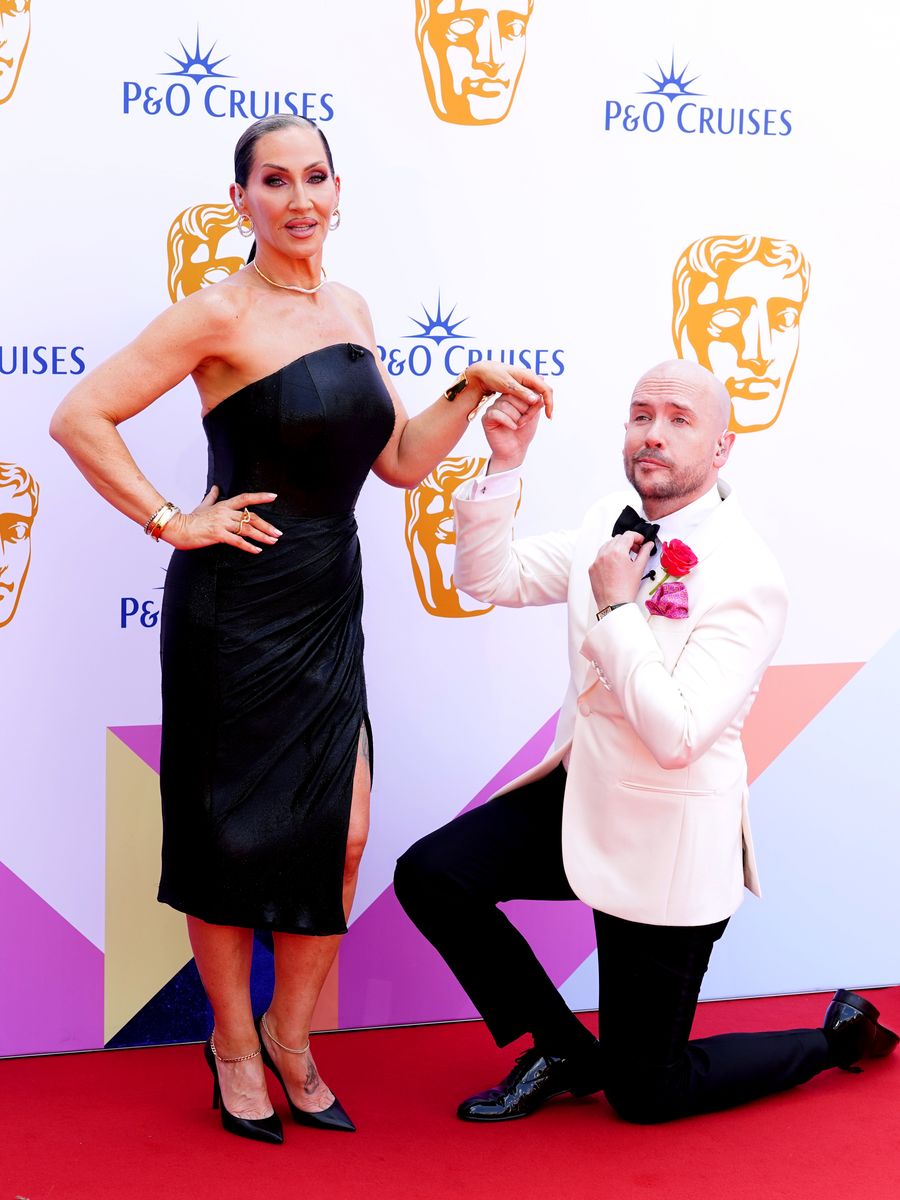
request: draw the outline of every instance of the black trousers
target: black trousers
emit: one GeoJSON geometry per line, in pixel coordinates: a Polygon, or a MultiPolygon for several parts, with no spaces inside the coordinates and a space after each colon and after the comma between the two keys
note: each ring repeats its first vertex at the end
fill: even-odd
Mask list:
{"type": "MultiPolygon", "coordinates": [[[[833,1064],[822,1029],[727,1035],[689,1041],[690,1030],[713,945],[723,933],[728,920],[697,927],[651,926],[594,912],[599,962],[599,1019],[605,1095],[612,1106],[623,1118],[648,1124],[725,1108],[801,1083],[833,1064]]],[[[573,1016],[523,937],[496,904],[509,899],[576,900],[562,869],[561,825],[565,772],[561,767],[548,776],[463,815],[416,843],[397,863],[395,891],[408,915],[444,958],[483,1017],[498,1046],[525,1034],[566,1028],[573,1016]]]]}

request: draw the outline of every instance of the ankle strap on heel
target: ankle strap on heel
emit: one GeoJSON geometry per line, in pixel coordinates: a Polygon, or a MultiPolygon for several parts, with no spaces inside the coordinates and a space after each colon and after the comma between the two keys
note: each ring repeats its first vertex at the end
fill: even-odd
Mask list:
{"type": "Polygon", "coordinates": [[[284,1051],[291,1054],[300,1055],[307,1053],[311,1047],[309,1039],[303,1048],[293,1048],[285,1045],[276,1039],[269,1029],[266,1018],[267,1013],[261,1017],[260,1024],[262,1029],[270,1041],[284,1051]]]}

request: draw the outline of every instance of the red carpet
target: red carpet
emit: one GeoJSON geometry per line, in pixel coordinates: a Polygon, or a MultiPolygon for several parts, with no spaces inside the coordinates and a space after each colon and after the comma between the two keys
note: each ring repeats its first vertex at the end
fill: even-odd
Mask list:
{"type": "MultiPolygon", "coordinates": [[[[0,1200],[228,1200],[252,1196],[253,1200],[382,1200],[463,1198],[473,1200],[661,1197],[667,1200],[895,1200],[900,1194],[900,1056],[869,1065],[861,1076],[830,1070],[802,1087],[740,1109],[656,1127],[629,1126],[616,1118],[601,1097],[558,1100],[530,1119],[488,1128],[463,1124],[452,1115],[456,1101],[505,1074],[517,1047],[497,1052],[479,1023],[321,1036],[316,1039],[318,1065],[360,1127],[356,1135],[327,1134],[290,1124],[281,1095],[272,1097],[285,1120],[286,1142],[280,1147],[259,1146],[224,1134],[209,1104],[211,1079],[196,1046],[0,1061],[0,1200]]],[[[827,997],[805,996],[702,1005],[694,1029],[699,1034],[819,1024],[827,997]]],[[[890,1025],[900,1029],[900,988],[869,993],[890,1025]]]]}

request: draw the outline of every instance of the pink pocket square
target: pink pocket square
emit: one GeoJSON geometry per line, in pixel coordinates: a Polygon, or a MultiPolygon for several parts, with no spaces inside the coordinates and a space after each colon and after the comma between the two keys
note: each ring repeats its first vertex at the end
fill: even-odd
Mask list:
{"type": "Polygon", "coordinates": [[[686,588],[681,581],[669,581],[660,585],[651,597],[644,602],[650,614],[675,619],[682,619],[688,617],[688,600],[686,588]]]}

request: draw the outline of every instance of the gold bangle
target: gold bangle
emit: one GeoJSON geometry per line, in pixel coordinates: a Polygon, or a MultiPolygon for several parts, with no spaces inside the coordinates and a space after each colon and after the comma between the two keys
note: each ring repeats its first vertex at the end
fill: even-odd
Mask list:
{"type": "Polygon", "coordinates": [[[151,531],[151,536],[155,542],[159,542],[161,534],[169,522],[182,511],[177,506],[171,505],[158,519],[155,526],[151,531]]]}
{"type": "Polygon", "coordinates": [[[456,380],[445,390],[444,396],[449,402],[453,402],[462,391],[467,387],[469,382],[466,373],[464,369],[458,376],[456,380]]]}
{"type": "Polygon", "coordinates": [[[169,502],[164,502],[150,517],[143,528],[144,534],[149,534],[152,527],[159,516],[163,511],[169,502]]]}
{"type": "MultiPolygon", "coordinates": [[[[450,386],[445,390],[444,395],[448,401],[453,402],[460,393],[469,385],[465,369],[450,386]]],[[[480,397],[467,415],[467,422],[473,422],[485,406],[497,393],[493,391],[483,392],[480,397]]]]}
{"type": "Polygon", "coordinates": [[[144,527],[144,533],[152,536],[152,533],[160,519],[167,510],[175,508],[173,502],[165,501],[148,520],[144,527]]]}
{"type": "Polygon", "coordinates": [[[491,402],[496,393],[490,392],[482,395],[481,399],[477,403],[470,411],[467,415],[467,421],[472,423],[479,415],[491,402]]]}
{"type": "Polygon", "coordinates": [[[145,527],[145,531],[153,540],[158,542],[161,534],[166,526],[181,510],[171,502],[167,501],[160,508],[150,519],[145,527]]]}

